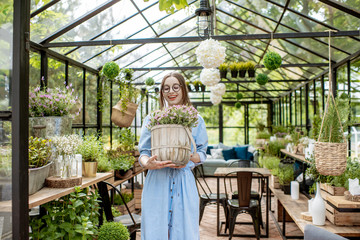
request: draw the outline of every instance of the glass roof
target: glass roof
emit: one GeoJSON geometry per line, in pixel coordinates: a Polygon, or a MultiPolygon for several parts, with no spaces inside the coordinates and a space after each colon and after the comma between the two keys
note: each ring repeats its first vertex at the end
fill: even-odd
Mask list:
{"type": "MultiPolygon", "coordinates": [[[[199,1],[188,1],[189,6],[185,9],[177,10],[172,14],[160,11],[158,1],[128,0],[115,1],[107,0],[62,0],[52,5],[50,0],[31,0],[31,13],[41,8],[46,9],[31,17],[31,41],[38,43],[60,43],[105,40],[166,38],[197,37],[197,19],[194,13],[199,6],[199,1]],[[50,2],[51,6],[47,7],[50,2]]],[[[245,35],[276,33],[323,32],[329,29],[336,29],[342,31],[360,31],[360,18],[319,1],[301,0],[290,1],[287,9],[285,6],[288,0],[222,0],[215,1],[216,9],[216,22],[214,32],[218,35],[245,35]]],[[[266,73],[271,80],[277,80],[261,87],[252,80],[248,83],[239,83],[239,89],[249,91],[244,93],[245,97],[254,98],[253,90],[262,90],[255,94],[255,98],[262,97],[276,97],[286,91],[296,87],[305,80],[311,79],[328,68],[328,38],[293,38],[279,39],[227,40],[220,43],[227,48],[226,61],[253,61],[261,65],[266,50],[274,51],[280,54],[283,60],[282,67],[272,72],[262,67],[257,69],[257,73],[266,73]],[[311,64],[326,64],[321,66],[311,66],[311,64]],[[291,64],[296,66],[285,66],[291,64]]],[[[201,40],[194,42],[152,43],[148,42],[118,45],[101,45],[72,47],[67,46],[52,48],[51,49],[72,59],[98,70],[108,61],[116,61],[121,68],[135,68],[139,70],[134,73],[136,83],[143,83],[147,77],[153,77],[158,84],[163,75],[172,70],[166,68],[182,67],[179,71],[183,73],[186,78],[192,81],[199,78],[201,69],[188,71],[187,67],[200,67],[196,59],[195,51],[201,40]],[[150,70],[161,67],[165,70],[150,70]]],[[[334,62],[338,62],[360,50],[360,33],[359,36],[333,37],[332,42],[331,57],[334,62]]],[[[354,6],[354,0],[343,0],[340,2],[358,11],[360,6],[354,6]]]]}

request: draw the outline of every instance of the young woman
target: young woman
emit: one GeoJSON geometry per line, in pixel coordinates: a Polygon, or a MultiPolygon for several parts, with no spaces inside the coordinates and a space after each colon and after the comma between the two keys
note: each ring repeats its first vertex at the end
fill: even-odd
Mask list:
{"type": "MultiPolygon", "coordinates": [[[[170,161],[157,161],[157,155],[151,156],[151,133],[146,127],[149,121],[148,115],[143,122],[139,146],[140,155],[139,159],[140,163],[144,168],[149,169],[148,173],[146,177],[142,197],[142,203],[141,240],[196,240],[200,239],[199,232],[199,199],[195,181],[191,169],[197,165],[203,163],[206,158],[206,151],[208,143],[208,139],[205,125],[202,117],[198,115],[198,126],[192,129],[192,135],[195,141],[198,153],[190,155],[190,160],[186,166],[176,166],[170,161]]],[[[160,107],[178,105],[189,105],[191,104],[189,99],[184,77],[175,71],[164,76],[161,84],[160,101],[160,107]]]]}

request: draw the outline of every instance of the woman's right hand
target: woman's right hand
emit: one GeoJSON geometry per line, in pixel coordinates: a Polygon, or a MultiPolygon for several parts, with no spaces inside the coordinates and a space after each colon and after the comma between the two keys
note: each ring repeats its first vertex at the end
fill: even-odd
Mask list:
{"type": "Polygon", "coordinates": [[[171,161],[157,161],[157,155],[153,155],[155,156],[151,156],[150,158],[146,156],[144,156],[141,158],[147,157],[147,159],[141,159],[141,162],[144,168],[153,170],[154,169],[159,169],[169,167],[173,168],[177,166],[171,161]]]}

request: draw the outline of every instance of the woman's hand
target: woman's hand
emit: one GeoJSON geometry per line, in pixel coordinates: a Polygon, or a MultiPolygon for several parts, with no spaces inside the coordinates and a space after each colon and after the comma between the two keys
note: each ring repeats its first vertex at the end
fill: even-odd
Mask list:
{"type": "Polygon", "coordinates": [[[144,156],[141,158],[141,162],[144,168],[153,170],[156,169],[160,169],[168,167],[175,168],[179,168],[171,161],[157,161],[157,156],[155,155],[150,157],[144,156]],[[146,158],[148,159],[143,159],[146,158]]]}
{"type": "Polygon", "coordinates": [[[190,154],[190,160],[195,163],[199,163],[200,161],[200,156],[197,152],[196,154],[190,154]]]}

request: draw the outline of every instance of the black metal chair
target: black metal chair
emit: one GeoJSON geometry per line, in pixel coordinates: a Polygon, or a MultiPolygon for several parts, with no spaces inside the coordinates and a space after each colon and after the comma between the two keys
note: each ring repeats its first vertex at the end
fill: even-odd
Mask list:
{"type": "MultiPolygon", "coordinates": [[[[259,178],[265,181],[265,177],[262,174],[255,171],[236,171],[230,173],[226,175],[224,179],[225,191],[226,196],[231,196],[232,192],[228,192],[229,188],[226,186],[231,186],[231,179],[234,179],[230,175],[236,176],[237,182],[237,193],[238,191],[237,199],[227,199],[227,222],[226,224],[229,228],[229,239],[232,239],[237,216],[241,213],[247,213],[251,215],[253,223],[255,234],[257,239],[260,239],[260,204],[259,200],[251,198],[251,191],[253,176],[254,173],[258,175],[259,178]]],[[[260,200],[263,192],[260,192],[260,200]]]]}
{"type": "MultiPolygon", "coordinates": [[[[201,164],[193,169],[193,173],[195,178],[198,190],[200,200],[199,213],[199,225],[202,219],[205,207],[210,204],[216,204],[217,202],[217,193],[213,193],[210,188],[205,179],[203,170],[201,164]],[[200,194],[199,187],[204,193],[205,194],[200,194]],[[198,178],[202,179],[203,184],[202,182],[198,178]]],[[[224,207],[225,217],[227,214],[226,209],[227,211],[226,204],[226,197],[224,193],[221,193],[219,197],[219,201],[222,206],[224,207]]]]}
{"type": "Polygon", "coordinates": [[[140,230],[141,224],[141,216],[136,214],[132,214],[129,209],[125,201],[123,196],[120,191],[116,187],[111,184],[104,181],[97,183],[101,199],[100,206],[99,226],[103,224],[103,211],[105,214],[106,220],[109,221],[120,222],[127,227],[130,233],[131,240],[136,240],[136,231],[140,230]],[[122,215],[114,218],[111,208],[111,196],[109,196],[109,190],[108,186],[110,186],[110,190],[115,191],[115,193],[119,194],[127,210],[128,214],[122,215]]]}

